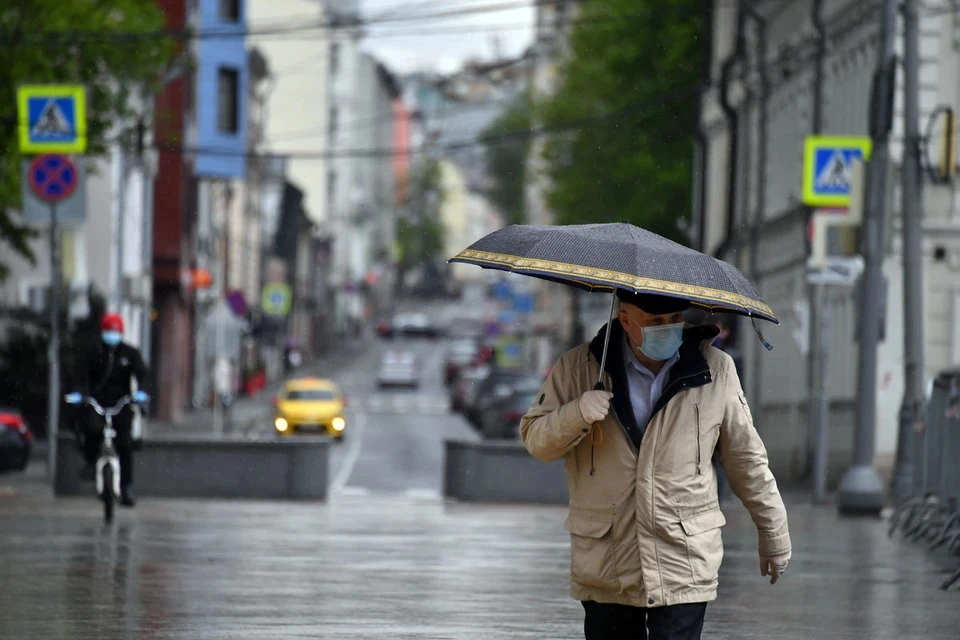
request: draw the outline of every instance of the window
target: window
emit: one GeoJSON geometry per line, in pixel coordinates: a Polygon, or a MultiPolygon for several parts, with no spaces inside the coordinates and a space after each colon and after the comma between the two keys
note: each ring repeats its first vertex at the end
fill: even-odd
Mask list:
{"type": "Polygon", "coordinates": [[[335,42],[330,45],[330,54],[329,67],[331,76],[335,76],[338,72],[340,59],[340,43],[335,42]]]}
{"type": "Polygon", "coordinates": [[[337,106],[330,107],[329,114],[328,131],[330,136],[332,137],[336,134],[338,126],[338,116],[339,114],[337,106]]]}
{"type": "Polygon", "coordinates": [[[239,73],[236,69],[220,68],[218,72],[218,130],[222,133],[237,133],[239,129],[239,73]]]}
{"type": "Polygon", "coordinates": [[[239,22],[240,18],[240,8],[241,0],[219,0],[219,16],[221,20],[229,22],[239,22]]]}
{"type": "Polygon", "coordinates": [[[328,203],[332,204],[334,201],[336,190],[336,183],[337,175],[335,171],[329,170],[327,177],[327,197],[328,203]]]}
{"type": "Polygon", "coordinates": [[[336,399],[336,395],[331,391],[327,390],[289,390],[286,396],[287,400],[329,401],[332,401],[336,399]]]}

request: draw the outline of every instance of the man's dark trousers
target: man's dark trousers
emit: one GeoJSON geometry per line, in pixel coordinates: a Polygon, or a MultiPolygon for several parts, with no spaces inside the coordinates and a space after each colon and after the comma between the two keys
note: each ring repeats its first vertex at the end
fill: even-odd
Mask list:
{"type": "Polygon", "coordinates": [[[603,604],[589,601],[581,603],[585,610],[585,622],[584,627],[586,640],[700,640],[707,603],[693,603],[651,608],[641,608],[618,604],[603,604]]]}
{"type": "MultiPolygon", "coordinates": [[[[120,467],[120,487],[126,487],[133,482],[133,448],[132,431],[133,411],[128,406],[112,419],[112,425],[116,434],[113,444],[118,456],[120,467]]],[[[84,438],[84,455],[88,463],[95,464],[100,455],[103,438],[104,418],[90,410],[87,424],[87,431],[84,438]]]]}

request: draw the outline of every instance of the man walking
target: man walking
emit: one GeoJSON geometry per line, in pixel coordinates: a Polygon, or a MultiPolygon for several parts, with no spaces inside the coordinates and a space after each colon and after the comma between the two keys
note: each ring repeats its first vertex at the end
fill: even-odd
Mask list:
{"type": "Polygon", "coordinates": [[[715,599],[723,551],[720,530],[726,521],[718,505],[717,479],[710,459],[717,451],[733,490],[747,508],[758,530],[760,570],[774,584],[786,568],[792,552],[786,513],[731,358],[710,344],[718,334],[717,327],[686,327],[683,313],[689,303],[669,297],[619,292],[620,310],[612,327],[603,390],[593,390],[600,373],[604,335],[561,356],[521,424],[521,436],[528,451],[543,462],[564,458],[570,494],[570,509],[565,525],[571,537],[571,595],[584,605],[586,640],[681,640],[700,639],[707,603],[715,599]]]}

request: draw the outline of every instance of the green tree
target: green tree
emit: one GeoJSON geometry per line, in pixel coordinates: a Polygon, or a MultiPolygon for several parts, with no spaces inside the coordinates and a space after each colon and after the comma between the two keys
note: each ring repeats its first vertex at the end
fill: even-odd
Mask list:
{"type": "Polygon", "coordinates": [[[498,207],[508,224],[522,224],[526,221],[525,198],[525,187],[527,176],[526,163],[530,148],[530,136],[514,136],[515,132],[527,130],[532,127],[532,115],[529,95],[524,94],[517,97],[503,113],[483,131],[480,138],[486,148],[486,165],[492,184],[487,194],[488,198],[498,207]]]}
{"type": "Polygon", "coordinates": [[[536,106],[545,128],[564,131],[549,137],[544,147],[548,182],[547,201],[560,224],[626,221],[678,240],[677,220],[689,214],[692,173],[692,133],[698,109],[695,90],[701,79],[702,46],[702,0],[587,0],[581,3],[581,16],[571,33],[572,55],[562,67],[560,90],[551,98],[536,106]]]}
{"type": "Polygon", "coordinates": [[[406,204],[406,214],[399,222],[397,230],[397,240],[401,251],[400,268],[401,276],[413,267],[432,263],[441,255],[444,245],[444,231],[440,216],[440,212],[444,199],[440,162],[434,159],[427,159],[416,171],[412,182],[410,199],[406,204]]]}
{"type": "MultiPolygon", "coordinates": [[[[16,91],[17,85],[28,83],[79,83],[87,87],[88,155],[96,155],[105,152],[108,133],[115,122],[130,113],[130,92],[134,87],[155,82],[173,50],[170,40],[161,36],[165,18],[153,0],[25,0],[5,3],[0,13],[0,56],[4,61],[0,68],[0,246],[7,245],[20,255],[33,259],[28,242],[32,234],[22,223],[16,212],[21,204],[20,177],[21,156],[18,149],[16,91]]],[[[7,268],[0,262],[0,281],[7,275],[7,268]]]]}

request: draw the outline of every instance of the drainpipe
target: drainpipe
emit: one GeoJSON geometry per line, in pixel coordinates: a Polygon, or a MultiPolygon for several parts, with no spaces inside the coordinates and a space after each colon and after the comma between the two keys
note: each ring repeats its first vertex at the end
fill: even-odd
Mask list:
{"type": "Polygon", "coordinates": [[[743,30],[746,12],[744,0],[738,0],[737,8],[736,46],[734,52],[723,62],[720,83],[720,105],[727,121],[729,136],[728,177],[727,199],[725,212],[726,226],[725,237],[715,252],[716,257],[723,258],[733,246],[736,233],[736,211],[738,176],[737,160],[739,152],[739,134],[740,116],[738,110],[729,102],[729,86],[734,68],[742,59],[746,45],[743,30]]]}
{"type": "Polygon", "coordinates": [[[769,128],[768,107],[770,96],[770,86],[767,63],[767,21],[749,4],[746,12],[756,24],[757,34],[757,49],[759,80],[758,152],[756,172],[757,197],[756,210],[752,218],[749,230],[750,254],[748,272],[755,283],[760,278],[759,262],[757,253],[760,231],[766,206],[766,190],[768,155],[769,128]]]}
{"type": "MultiPolygon", "coordinates": [[[[757,37],[757,50],[759,81],[758,149],[755,178],[757,191],[756,208],[751,217],[748,229],[749,257],[747,270],[750,278],[758,288],[761,277],[760,263],[758,254],[761,230],[766,209],[766,188],[768,164],[769,125],[768,108],[771,93],[767,62],[767,20],[748,4],[749,17],[755,22],[757,37]]],[[[747,384],[754,402],[759,406],[762,404],[763,388],[761,370],[762,365],[761,358],[763,352],[757,342],[753,342],[748,354],[750,365],[746,372],[747,384]]]]}
{"type": "MultiPolygon", "coordinates": [[[[695,181],[693,197],[693,218],[696,222],[696,237],[691,238],[697,250],[703,251],[706,244],[706,230],[707,224],[706,215],[707,193],[708,189],[709,143],[702,121],[701,114],[698,110],[694,138],[694,161],[695,181]]],[[[704,80],[704,88],[700,94],[700,104],[702,105],[704,92],[712,83],[714,10],[713,2],[704,2],[704,42],[702,64],[702,76],[704,80]]]]}

